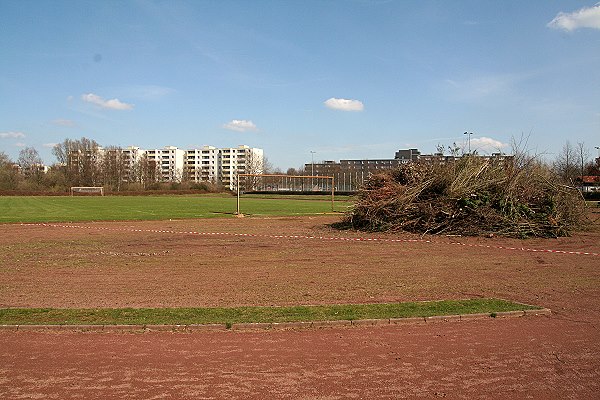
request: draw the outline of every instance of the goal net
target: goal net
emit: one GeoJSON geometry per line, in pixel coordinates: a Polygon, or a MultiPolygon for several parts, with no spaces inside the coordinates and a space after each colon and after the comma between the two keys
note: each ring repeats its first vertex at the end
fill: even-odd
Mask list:
{"type": "Polygon", "coordinates": [[[72,187],[70,188],[71,196],[78,195],[97,195],[104,196],[104,191],[103,187],[72,187]]]}
{"type": "Polygon", "coordinates": [[[278,174],[238,174],[236,184],[237,197],[238,201],[237,212],[239,215],[239,205],[240,195],[245,193],[260,194],[277,194],[281,195],[286,194],[322,194],[331,196],[332,211],[334,206],[334,194],[335,190],[334,177],[330,176],[289,175],[278,174]]]}

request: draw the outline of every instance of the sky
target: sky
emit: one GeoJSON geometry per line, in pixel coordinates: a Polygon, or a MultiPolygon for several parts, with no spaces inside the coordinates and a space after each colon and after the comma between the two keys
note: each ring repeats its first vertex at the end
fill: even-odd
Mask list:
{"type": "Polygon", "coordinates": [[[0,150],[15,160],[24,147],[34,147],[48,165],[56,162],[50,148],[63,140],[87,137],[104,146],[137,146],[147,149],[175,146],[186,149],[203,146],[234,147],[242,144],[262,148],[271,164],[283,170],[322,160],[393,158],[398,149],[417,148],[423,153],[434,153],[437,146],[459,145],[482,153],[511,152],[511,143],[519,142],[521,149],[550,158],[559,153],[567,140],[572,144],[584,142],[593,157],[600,142],[600,4],[594,0],[494,1],[361,0],[125,1],[0,0],[0,150]]]}

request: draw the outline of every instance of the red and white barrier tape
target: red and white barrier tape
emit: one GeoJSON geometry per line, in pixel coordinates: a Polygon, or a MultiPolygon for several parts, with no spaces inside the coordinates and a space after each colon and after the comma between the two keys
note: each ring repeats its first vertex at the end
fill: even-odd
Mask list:
{"type": "Polygon", "coordinates": [[[280,239],[299,239],[312,240],[335,241],[358,242],[402,243],[424,243],[454,245],[469,247],[496,249],[515,251],[579,255],[600,256],[600,253],[593,252],[573,251],[545,249],[538,249],[522,247],[514,247],[494,245],[477,244],[473,244],[458,242],[453,242],[435,241],[423,239],[401,239],[379,238],[361,238],[312,236],[298,235],[271,235],[240,233],[220,232],[175,231],[171,230],[135,229],[102,227],[96,226],[68,225],[57,224],[40,223],[36,224],[20,224],[23,226],[40,226],[61,228],[84,229],[112,231],[138,232],[155,233],[209,236],[257,237],[263,238],[280,239]]]}

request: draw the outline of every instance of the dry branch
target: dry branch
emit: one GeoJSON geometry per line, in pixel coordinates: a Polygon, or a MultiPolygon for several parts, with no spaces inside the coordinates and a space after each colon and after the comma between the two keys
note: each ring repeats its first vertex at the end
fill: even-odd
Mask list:
{"type": "Polygon", "coordinates": [[[400,230],[418,233],[465,235],[492,235],[514,237],[555,237],[568,235],[570,231],[583,223],[585,203],[581,198],[577,190],[560,184],[559,179],[546,167],[533,159],[519,157],[512,160],[487,160],[481,157],[467,156],[451,163],[409,163],[395,170],[386,171],[372,176],[359,192],[355,206],[345,217],[343,225],[357,229],[375,231],[395,231],[400,230]]]}

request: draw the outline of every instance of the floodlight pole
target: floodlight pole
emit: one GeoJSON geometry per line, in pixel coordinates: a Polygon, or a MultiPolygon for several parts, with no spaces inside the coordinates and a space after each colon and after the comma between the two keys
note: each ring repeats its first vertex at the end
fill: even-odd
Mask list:
{"type": "Polygon", "coordinates": [[[471,132],[464,132],[464,135],[467,135],[468,139],[468,153],[471,154],[470,139],[471,135],[473,135],[473,133],[471,132]]]}

